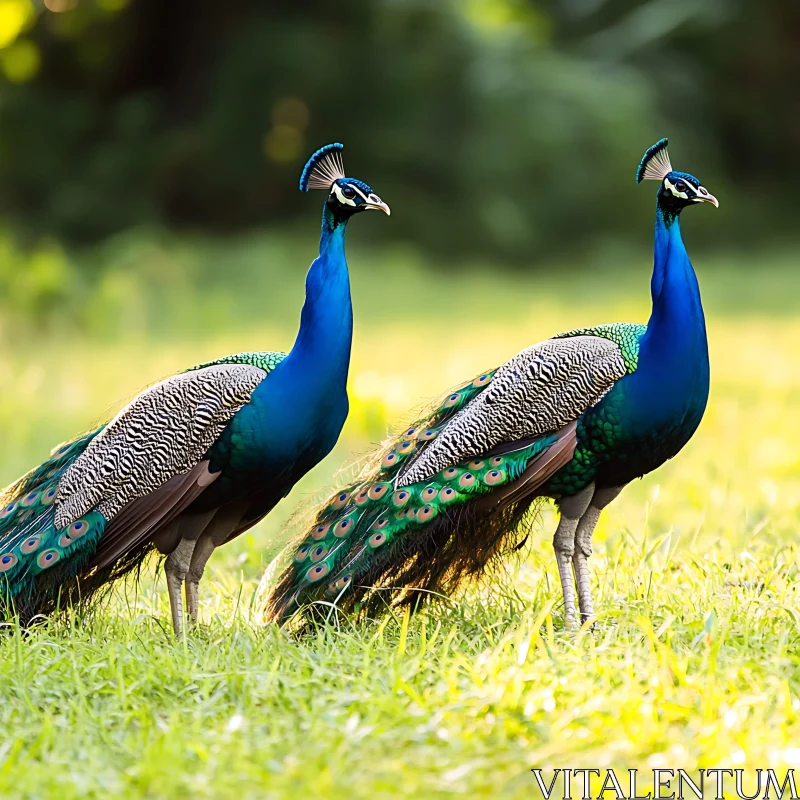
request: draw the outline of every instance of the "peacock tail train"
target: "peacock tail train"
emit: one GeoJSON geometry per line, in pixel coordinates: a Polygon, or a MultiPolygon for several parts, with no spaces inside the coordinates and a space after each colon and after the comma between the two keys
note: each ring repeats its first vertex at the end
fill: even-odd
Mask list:
{"type": "Polygon", "coordinates": [[[495,369],[450,392],[434,409],[384,445],[353,482],[337,491],[323,506],[310,528],[298,536],[273,563],[285,560],[287,551],[293,559],[266,597],[266,619],[283,622],[292,617],[301,624],[318,600],[333,602],[345,612],[357,610],[370,615],[393,605],[411,604],[432,594],[448,594],[467,579],[481,574],[489,563],[520,546],[520,524],[531,509],[531,497],[505,490],[517,481],[552,449],[551,470],[563,465],[572,455],[572,449],[552,448],[560,440],[559,432],[493,450],[445,468],[427,479],[401,485],[400,479],[453,417],[491,384],[495,369]]]}
{"type": "Polygon", "coordinates": [[[59,530],[54,523],[59,481],[65,472],[85,450],[91,441],[102,431],[102,427],[54,448],[49,459],[0,493],[0,592],[7,611],[18,614],[26,622],[37,614],[45,614],[55,609],[62,591],[89,562],[105,526],[105,520],[99,513],[91,511],[73,522],[67,529],[59,530]]]}

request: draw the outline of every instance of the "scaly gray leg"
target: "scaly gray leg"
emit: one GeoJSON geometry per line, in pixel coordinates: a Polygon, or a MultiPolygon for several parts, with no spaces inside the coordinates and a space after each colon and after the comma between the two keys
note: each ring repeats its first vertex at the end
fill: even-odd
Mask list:
{"type": "Polygon", "coordinates": [[[624,486],[596,490],[587,509],[581,518],[575,531],[574,548],[572,559],[577,587],[578,599],[581,615],[581,621],[584,622],[595,614],[591,593],[590,578],[588,566],[588,559],[592,553],[592,536],[601,513],[604,508],[619,495],[624,486]]]}
{"type": "Polygon", "coordinates": [[[578,619],[575,602],[575,593],[571,565],[575,544],[575,533],[581,518],[589,506],[594,492],[594,482],[590,484],[576,494],[568,497],[561,498],[557,503],[561,514],[558,526],[554,537],[553,544],[564,598],[565,620],[568,627],[576,627],[578,619]]]}
{"type": "Polygon", "coordinates": [[[193,553],[186,579],[186,598],[188,615],[192,623],[197,623],[199,605],[199,582],[203,575],[205,567],[214,550],[225,542],[230,534],[238,525],[243,516],[244,508],[238,504],[219,510],[208,525],[199,538],[193,553]]]}
{"type": "Polygon", "coordinates": [[[186,598],[188,615],[192,624],[197,623],[199,604],[199,582],[202,577],[207,562],[217,546],[213,540],[210,531],[206,531],[199,539],[195,548],[187,576],[186,587],[186,598]]]}
{"type": "Polygon", "coordinates": [[[182,592],[186,576],[190,566],[193,552],[198,538],[214,514],[213,511],[190,515],[182,514],[158,531],[154,537],[154,542],[160,551],[167,554],[165,569],[174,628],[176,635],[181,633],[183,626],[183,607],[182,592]]]}
{"type": "Polygon", "coordinates": [[[165,571],[170,602],[174,632],[176,636],[181,634],[183,629],[183,610],[182,591],[185,578],[190,566],[191,560],[195,545],[195,540],[182,539],[173,552],[169,554],[165,562],[165,571]]]}

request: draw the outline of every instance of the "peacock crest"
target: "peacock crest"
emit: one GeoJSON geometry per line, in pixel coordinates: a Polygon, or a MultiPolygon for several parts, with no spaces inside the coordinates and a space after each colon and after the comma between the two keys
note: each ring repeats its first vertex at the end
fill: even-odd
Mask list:
{"type": "Polygon", "coordinates": [[[644,180],[653,180],[662,181],[672,170],[669,155],[667,150],[668,142],[668,138],[663,138],[646,151],[637,169],[636,178],[637,185],[644,180]]]}
{"type": "Polygon", "coordinates": [[[312,189],[318,189],[329,190],[336,181],[345,178],[342,156],[343,145],[339,143],[332,143],[317,150],[309,159],[302,172],[300,180],[300,190],[306,192],[312,189]]]}

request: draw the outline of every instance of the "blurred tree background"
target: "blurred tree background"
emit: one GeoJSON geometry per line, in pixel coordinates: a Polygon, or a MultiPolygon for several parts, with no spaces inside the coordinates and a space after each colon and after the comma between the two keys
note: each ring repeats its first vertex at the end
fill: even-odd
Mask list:
{"type": "Polygon", "coordinates": [[[795,0],[375,0],[276,2],[261,0],[0,0],[0,340],[56,324],[95,334],[148,330],[184,311],[160,306],[163,296],[183,293],[188,321],[196,320],[201,297],[186,298],[199,285],[216,294],[214,313],[220,327],[236,322],[221,307],[244,310],[262,285],[278,292],[275,270],[309,263],[317,236],[309,225],[309,199],[297,191],[297,178],[307,155],[327,141],[344,141],[347,171],[370,182],[394,209],[391,224],[361,226],[358,238],[387,264],[391,247],[406,248],[396,262],[456,270],[481,260],[494,266],[545,272],[598,262],[636,262],[648,247],[653,205],[633,183],[634,167],[647,145],[668,134],[676,166],[698,173],[722,200],[721,212],[691,234],[692,246],[751,250],[755,262],[766,244],[796,251],[795,200],[800,171],[800,4],[795,0]],[[281,252],[278,240],[294,242],[306,249],[281,252]],[[274,258],[270,274],[260,274],[266,258],[274,258]],[[217,280],[220,262],[229,269],[217,280]]]}
{"type": "Polygon", "coordinates": [[[299,169],[310,151],[331,140],[345,141],[348,169],[373,182],[402,216],[402,224],[370,228],[371,235],[410,238],[426,249],[455,258],[477,251],[534,267],[538,257],[578,240],[585,245],[630,234],[652,211],[630,187],[637,157],[655,138],[670,135],[674,161],[699,174],[725,197],[723,220],[710,232],[744,242],[790,230],[800,166],[800,5],[794,0],[354,0],[345,3],[169,0],[0,0],[0,214],[28,237],[51,235],[69,243],[88,243],[141,224],[226,233],[256,227],[286,225],[308,205],[296,190],[299,169]]]}

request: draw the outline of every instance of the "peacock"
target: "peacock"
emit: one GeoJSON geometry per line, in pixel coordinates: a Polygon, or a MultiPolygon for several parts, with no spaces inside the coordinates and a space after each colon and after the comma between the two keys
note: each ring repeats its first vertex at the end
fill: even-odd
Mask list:
{"type": "Polygon", "coordinates": [[[450,594],[463,580],[480,575],[493,560],[524,543],[524,522],[534,502],[554,498],[561,514],[553,542],[563,595],[565,620],[571,628],[578,624],[574,577],[581,620],[594,617],[587,558],[592,554],[592,534],[601,512],[630,481],[654,470],[681,450],[699,425],[707,403],[710,377],[706,329],[697,280],[680,234],[680,212],[699,203],[719,204],[695,176],[672,170],[664,138],[647,150],[637,169],[636,181],[657,180],[654,262],[651,282],[652,310],[648,324],[614,323],[572,330],[526,348],[499,367],[483,373],[448,393],[436,406],[371,457],[355,480],[335,493],[266,573],[261,586],[268,620],[307,622],[317,609],[330,607],[370,614],[437,594],[450,594]]]}
{"type": "Polygon", "coordinates": [[[296,481],[333,449],[348,413],[347,383],[353,324],[348,268],[345,256],[345,231],[350,218],[366,209],[391,211],[365,182],[344,175],[341,144],[335,143],[315,151],[301,172],[300,190],[325,189],[319,254],[308,271],[299,331],[290,352],[245,352],[204,363],[161,381],[142,392],[105,425],[55,449],[48,460],[5,490],[0,510],[0,590],[8,612],[15,611],[23,622],[76,601],[90,602],[112,581],[137,568],[154,549],[166,556],[164,565],[175,633],[184,626],[183,588],[189,620],[197,620],[199,582],[212,551],[257,523],[290,491],[296,481]]]}

